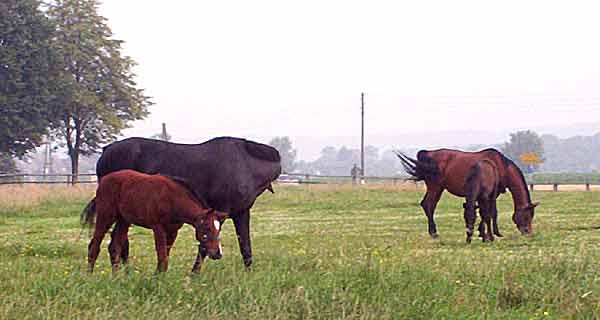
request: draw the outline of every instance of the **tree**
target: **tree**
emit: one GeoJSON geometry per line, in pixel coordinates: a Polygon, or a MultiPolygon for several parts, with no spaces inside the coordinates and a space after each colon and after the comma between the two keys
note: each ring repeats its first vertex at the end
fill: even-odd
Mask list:
{"type": "Polygon", "coordinates": [[[121,55],[121,47],[123,41],[112,39],[112,32],[106,23],[106,19],[98,14],[98,0],[56,0],[47,13],[57,26],[55,48],[58,53],[62,69],[62,81],[63,89],[59,99],[62,108],[60,112],[61,117],[55,126],[57,136],[63,140],[67,147],[67,151],[71,161],[71,174],[78,175],[79,155],[87,155],[97,152],[100,146],[115,139],[122,130],[130,126],[130,121],[142,119],[148,115],[147,107],[151,105],[150,98],[144,95],[143,90],[136,88],[135,76],[131,69],[136,63],[129,57],[121,55]]]}
{"type": "Polygon", "coordinates": [[[526,131],[520,131],[510,134],[510,141],[505,143],[501,150],[511,159],[524,171],[530,173],[538,169],[540,162],[534,163],[527,160],[536,157],[539,159],[543,159],[544,151],[543,142],[539,135],[532,131],[528,130],[526,131]]]}
{"type": "Polygon", "coordinates": [[[274,137],[268,144],[273,147],[279,151],[281,157],[282,171],[288,173],[295,169],[296,164],[295,162],[297,153],[295,149],[293,149],[291,141],[289,137],[274,137]]]}
{"type": "Polygon", "coordinates": [[[16,156],[20,157],[41,144],[54,117],[53,107],[55,99],[54,92],[58,70],[51,44],[54,29],[51,23],[40,9],[40,2],[36,0],[1,0],[0,5],[0,153],[9,156],[16,156]]]}

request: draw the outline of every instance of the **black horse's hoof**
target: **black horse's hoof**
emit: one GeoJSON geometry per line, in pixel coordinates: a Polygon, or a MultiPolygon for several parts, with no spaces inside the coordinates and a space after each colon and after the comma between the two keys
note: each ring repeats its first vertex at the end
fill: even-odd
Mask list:
{"type": "Polygon", "coordinates": [[[498,232],[495,232],[494,235],[498,237],[503,237],[503,235],[498,232]]]}
{"type": "Polygon", "coordinates": [[[433,233],[429,235],[432,237],[430,238],[435,239],[439,237],[440,236],[436,233],[433,233]]]}

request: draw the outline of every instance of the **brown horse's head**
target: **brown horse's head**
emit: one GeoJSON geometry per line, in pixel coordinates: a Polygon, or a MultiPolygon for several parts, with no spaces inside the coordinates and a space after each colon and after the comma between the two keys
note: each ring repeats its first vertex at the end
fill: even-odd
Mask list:
{"type": "Polygon", "coordinates": [[[217,211],[210,209],[207,214],[202,216],[195,225],[196,231],[196,237],[200,244],[200,250],[206,255],[215,260],[222,258],[222,250],[219,236],[221,228],[221,222],[229,215],[225,212],[217,211]]]}
{"type": "Polygon", "coordinates": [[[523,235],[527,235],[531,234],[533,230],[532,227],[532,222],[534,215],[534,211],[535,207],[539,205],[539,201],[534,203],[529,203],[526,207],[519,209],[515,211],[512,218],[514,222],[519,230],[523,235]]]}

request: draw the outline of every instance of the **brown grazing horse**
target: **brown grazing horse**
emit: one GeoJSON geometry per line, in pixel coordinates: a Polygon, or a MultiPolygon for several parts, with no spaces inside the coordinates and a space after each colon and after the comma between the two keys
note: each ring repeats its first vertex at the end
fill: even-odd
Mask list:
{"type": "Polygon", "coordinates": [[[491,223],[494,222],[494,233],[500,236],[497,227],[497,213],[496,200],[499,194],[500,180],[499,174],[495,164],[491,161],[486,159],[477,162],[469,171],[467,175],[465,189],[466,202],[464,205],[464,218],[466,227],[467,243],[470,243],[473,233],[474,225],[476,218],[476,210],[479,206],[480,214],[482,220],[479,226],[480,235],[485,242],[494,240],[491,223]]]}
{"type": "MultiPolygon", "coordinates": [[[[94,267],[104,235],[115,222],[109,246],[109,251],[113,272],[119,268],[121,253],[130,225],[134,224],[153,230],[158,260],[157,271],[162,272],[167,271],[169,254],[178,232],[184,223],[192,225],[196,230],[196,238],[200,243],[197,257],[192,272],[198,272],[206,255],[213,259],[220,259],[222,255],[219,236],[220,230],[220,220],[228,217],[226,213],[207,208],[203,203],[204,201],[189,189],[183,181],[159,175],[149,175],[130,170],[121,170],[103,177],[96,192],[96,210],[97,214],[94,233],[88,248],[88,261],[89,271],[93,272],[94,267]]],[[[90,223],[94,221],[94,216],[87,215],[84,222],[90,223]]]]}
{"type": "Polygon", "coordinates": [[[396,153],[408,173],[417,181],[425,181],[427,190],[421,204],[428,219],[428,232],[434,238],[438,236],[434,216],[436,206],[444,190],[447,190],[455,196],[465,197],[466,193],[465,186],[469,170],[480,160],[489,160],[494,163],[498,171],[500,181],[499,186],[499,192],[504,193],[507,187],[511,193],[514,205],[513,221],[522,234],[532,234],[532,222],[534,215],[534,208],[540,203],[532,203],[529,191],[522,172],[514,162],[495,149],[487,149],[477,152],[466,152],[449,149],[440,149],[430,151],[422,150],[417,153],[417,159],[413,159],[399,152],[396,153]]]}

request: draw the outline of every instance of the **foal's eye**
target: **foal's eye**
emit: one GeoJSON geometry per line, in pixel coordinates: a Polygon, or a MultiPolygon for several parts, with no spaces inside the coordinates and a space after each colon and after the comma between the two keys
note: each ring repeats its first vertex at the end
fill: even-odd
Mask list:
{"type": "Polygon", "coordinates": [[[204,234],[203,236],[202,234],[202,239],[207,239],[208,237],[208,235],[204,234]]]}

